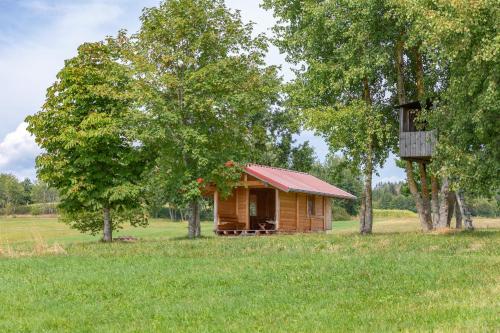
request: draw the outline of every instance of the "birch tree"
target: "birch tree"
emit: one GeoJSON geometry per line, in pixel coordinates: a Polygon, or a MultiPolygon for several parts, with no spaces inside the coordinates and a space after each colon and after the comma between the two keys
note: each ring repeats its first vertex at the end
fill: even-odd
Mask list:
{"type": "Polygon", "coordinates": [[[307,127],[324,137],[332,151],[340,151],[353,166],[362,170],[364,186],[361,202],[360,223],[360,234],[372,233],[373,214],[372,209],[372,177],[377,167],[384,163],[389,152],[396,142],[396,115],[385,93],[387,86],[386,72],[391,63],[392,50],[389,44],[392,28],[383,15],[385,9],[383,1],[333,1],[265,0],[264,8],[272,9],[278,20],[275,30],[277,36],[276,43],[287,56],[288,61],[296,65],[296,79],[288,86],[289,100],[288,107],[297,111],[304,119],[307,127]]]}

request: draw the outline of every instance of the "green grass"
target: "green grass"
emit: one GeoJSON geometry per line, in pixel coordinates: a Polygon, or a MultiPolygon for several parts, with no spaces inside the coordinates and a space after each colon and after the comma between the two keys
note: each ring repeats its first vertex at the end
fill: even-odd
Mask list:
{"type": "Polygon", "coordinates": [[[387,209],[374,209],[373,212],[375,218],[402,218],[413,217],[417,217],[417,213],[407,210],[387,209]]]}
{"type": "Polygon", "coordinates": [[[479,220],[476,225],[485,228],[471,233],[465,232],[440,235],[424,235],[414,231],[418,226],[416,219],[376,221],[374,229],[378,234],[363,238],[353,233],[358,227],[356,221],[336,222],[333,233],[252,237],[215,237],[210,234],[211,224],[203,223],[205,238],[194,241],[184,239],[187,224],[153,220],[151,228],[123,230],[120,234],[141,237],[139,242],[104,244],[95,242],[98,237],[82,236],[51,219],[18,219],[0,220],[0,246],[27,249],[33,244],[32,238],[41,237],[48,243],[60,242],[67,254],[0,258],[0,332],[236,332],[429,331],[500,331],[500,236],[498,220],[479,220]]]}

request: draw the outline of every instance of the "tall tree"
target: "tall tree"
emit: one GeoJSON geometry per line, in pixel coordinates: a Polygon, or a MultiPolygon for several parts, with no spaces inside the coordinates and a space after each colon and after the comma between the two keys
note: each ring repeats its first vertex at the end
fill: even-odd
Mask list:
{"type": "MultiPolygon", "coordinates": [[[[414,64],[416,75],[408,80],[416,85],[416,97],[423,101],[426,97],[434,98],[434,108],[423,115],[430,127],[436,129],[439,137],[431,168],[433,227],[443,227],[449,224],[449,215],[456,199],[464,198],[461,192],[466,191],[469,197],[480,195],[493,195],[498,191],[500,170],[498,142],[500,137],[498,110],[499,110],[498,75],[499,58],[498,21],[500,13],[496,1],[485,0],[476,2],[462,1],[435,3],[437,2],[389,0],[391,7],[399,24],[401,35],[400,42],[406,45],[408,52],[405,57],[414,64]],[[439,197],[437,176],[441,177],[441,192],[439,197]]],[[[420,202],[425,203],[424,197],[416,197],[417,207],[420,202]]],[[[397,91],[405,93],[400,84],[397,91]]],[[[400,54],[404,52],[401,47],[400,54]]]]}
{"type": "Polygon", "coordinates": [[[145,163],[142,159],[143,149],[133,132],[138,112],[134,107],[133,81],[130,70],[120,58],[120,37],[116,40],[109,39],[105,42],[85,43],[79,47],[77,56],[65,62],[65,66],[57,75],[57,81],[48,89],[45,104],[37,114],[27,117],[28,130],[35,135],[36,141],[44,151],[36,160],[39,178],[49,185],[58,189],[60,194],[60,210],[63,214],[63,220],[83,232],[97,233],[99,229],[103,231],[103,240],[107,242],[112,241],[112,233],[122,222],[127,221],[134,225],[148,223],[142,209],[141,190],[140,182],[145,163]]]}
{"type": "Polygon", "coordinates": [[[391,63],[390,35],[392,27],[382,14],[385,10],[383,1],[336,1],[264,0],[264,7],[273,10],[278,20],[275,30],[277,36],[276,43],[282,51],[287,53],[288,61],[297,65],[296,78],[289,88],[290,101],[289,106],[305,116],[308,126],[326,139],[332,151],[341,151],[351,164],[362,169],[364,180],[364,188],[361,202],[360,223],[361,234],[371,233],[373,220],[372,205],[372,176],[377,167],[383,163],[396,142],[395,114],[385,94],[387,80],[385,74],[391,63]]]}
{"type": "Polygon", "coordinates": [[[229,193],[229,189],[239,175],[237,168],[223,165],[229,160],[242,162],[252,158],[253,148],[267,139],[265,120],[271,105],[276,102],[279,85],[276,68],[266,66],[264,61],[267,45],[264,36],[252,37],[252,25],[243,23],[239,13],[228,10],[222,0],[172,0],[163,2],[157,7],[145,9],[141,18],[142,25],[139,32],[132,38],[134,52],[132,56],[134,60],[143,95],[144,109],[151,122],[144,132],[144,141],[158,153],[156,164],[158,175],[169,194],[168,201],[182,206],[188,203],[191,209],[188,234],[192,238],[200,236],[199,203],[203,188],[208,184],[216,184],[223,194],[229,193]]]}

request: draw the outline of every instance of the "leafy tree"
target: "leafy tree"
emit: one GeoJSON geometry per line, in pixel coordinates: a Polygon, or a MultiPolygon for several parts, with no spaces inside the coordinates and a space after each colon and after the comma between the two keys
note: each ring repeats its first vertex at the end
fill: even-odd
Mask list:
{"type": "Polygon", "coordinates": [[[282,51],[287,53],[288,60],[297,65],[296,78],[289,88],[289,106],[304,116],[308,126],[324,137],[333,151],[341,151],[354,168],[361,168],[365,183],[361,202],[360,233],[371,233],[373,217],[372,210],[372,175],[375,169],[384,162],[391,147],[395,145],[397,132],[395,125],[396,115],[385,95],[387,80],[386,73],[391,64],[392,49],[389,41],[392,28],[388,21],[380,13],[385,11],[384,3],[380,1],[337,1],[264,0],[264,8],[272,9],[279,20],[275,30],[277,36],[276,43],[282,51]]]}
{"type": "MultiPolygon", "coordinates": [[[[404,102],[406,96],[425,102],[426,98],[432,98],[435,107],[421,117],[439,133],[439,138],[430,168],[431,174],[430,180],[432,191],[432,219],[430,214],[427,184],[427,172],[423,162],[418,165],[421,192],[417,191],[418,183],[413,180],[414,168],[409,161],[406,166],[410,188],[415,199],[423,228],[443,227],[447,225],[450,200],[439,199],[454,197],[453,191],[457,191],[457,198],[463,197],[463,192],[467,192],[467,197],[495,194],[498,190],[500,170],[498,142],[499,138],[498,121],[498,56],[498,7],[495,1],[468,2],[464,1],[435,3],[437,2],[389,0],[390,5],[397,28],[400,32],[397,42],[396,55],[399,103],[404,102]],[[438,195],[438,177],[441,176],[441,194],[438,195]]],[[[473,227],[470,220],[466,227],[473,227]]]]}
{"type": "Polygon", "coordinates": [[[20,184],[22,185],[23,189],[23,198],[22,200],[24,205],[30,204],[32,201],[31,194],[33,186],[33,185],[32,181],[28,178],[25,178],[20,184]]]}
{"type": "Polygon", "coordinates": [[[105,42],[85,43],[79,47],[77,56],[65,62],[65,66],[57,75],[57,81],[48,89],[45,104],[37,114],[27,117],[28,130],[36,136],[36,141],[44,151],[36,160],[39,178],[53,188],[57,188],[60,194],[60,210],[63,214],[63,221],[84,232],[96,233],[103,229],[103,240],[108,242],[112,240],[112,233],[122,222],[127,221],[134,225],[141,225],[147,223],[147,218],[141,209],[144,203],[141,199],[142,190],[140,182],[145,163],[142,159],[143,149],[132,129],[137,118],[137,111],[134,105],[133,81],[129,68],[121,59],[119,50],[120,38],[113,40],[109,39],[105,42]]]}
{"type": "Polygon", "coordinates": [[[24,189],[22,185],[14,175],[8,174],[0,174],[0,208],[4,208],[3,209],[6,215],[13,213],[16,207],[17,206],[23,204],[24,198],[24,189]]]}
{"type": "Polygon", "coordinates": [[[266,39],[262,36],[252,37],[252,26],[242,22],[239,12],[233,12],[227,9],[222,0],[173,0],[163,2],[157,7],[145,9],[141,18],[142,25],[140,30],[132,39],[130,57],[134,61],[143,97],[144,110],[150,121],[143,133],[144,142],[154,151],[158,152],[155,171],[168,195],[168,201],[178,206],[190,205],[189,237],[200,237],[199,203],[206,185],[217,184],[222,196],[227,195],[239,175],[239,168],[223,164],[230,160],[242,162],[251,160],[254,155],[259,155],[254,147],[263,146],[268,137],[267,124],[270,106],[276,102],[279,85],[276,68],[265,66],[264,58],[267,48],[266,39]]]}
{"type": "Polygon", "coordinates": [[[429,60],[432,68],[442,68],[446,70],[443,74],[441,80],[443,84],[437,87],[440,99],[435,109],[428,113],[427,118],[433,127],[439,130],[439,140],[434,161],[439,172],[453,180],[455,188],[460,188],[470,194],[481,195],[494,195],[500,187],[500,111],[500,96],[498,85],[500,78],[500,40],[498,30],[500,15],[498,1],[488,0],[475,2],[462,1],[437,4],[430,2],[404,3],[402,8],[412,20],[413,24],[409,34],[421,33],[422,51],[429,60]]]}

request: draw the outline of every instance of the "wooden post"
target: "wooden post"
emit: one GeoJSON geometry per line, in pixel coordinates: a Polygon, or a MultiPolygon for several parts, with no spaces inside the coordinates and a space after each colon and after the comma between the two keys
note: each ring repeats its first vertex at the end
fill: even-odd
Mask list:
{"type": "Polygon", "coordinates": [[[299,195],[300,194],[296,193],[296,231],[299,231],[299,195]]]}
{"type": "Polygon", "coordinates": [[[326,231],[326,205],[325,203],[326,197],[323,196],[322,199],[323,197],[322,205],[323,203],[323,231],[326,231]]]}
{"type": "Polygon", "coordinates": [[[280,212],[280,205],[279,190],[277,189],[275,189],[275,226],[276,230],[279,230],[280,212]]]}
{"type": "Polygon", "coordinates": [[[239,215],[239,211],[238,206],[239,196],[238,189],[237,186],[234,190],[233,188],[233,192],[235,196],[235,210],[236,216],[238,219],[239,215]]]}
{"type": "Polygon", "coordinates": [[[214,231],[216,231],[218,227],[218,201],[219,199],[218,192],[216,189],[214,192],[214,231]]]}

